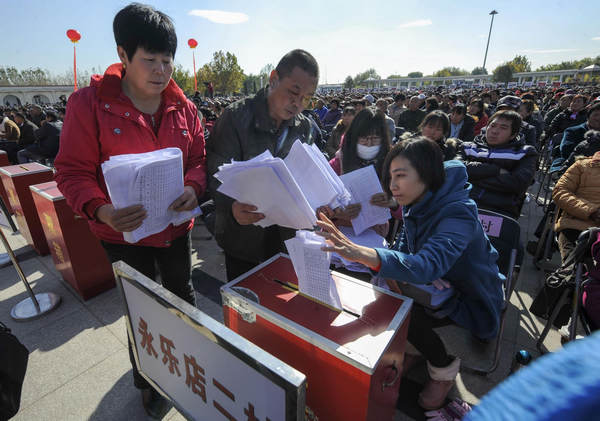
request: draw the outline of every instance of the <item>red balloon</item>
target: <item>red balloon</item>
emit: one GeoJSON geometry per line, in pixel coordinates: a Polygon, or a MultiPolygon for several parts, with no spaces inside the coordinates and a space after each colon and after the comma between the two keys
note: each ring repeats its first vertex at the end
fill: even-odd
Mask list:
{"type": "Polygon", "coordinates": [[[73,29],[69,29],[66,33],[67,37],[74,43],[79,41],[81,39],[81,35],[78,31],[73,29]]]}
{"type": "Polygon", "coordinates": [[[196,48],[198,45],[197,41],[195,39],[191,38],[188,40],[188,44],[191,49],[196,48]]]}

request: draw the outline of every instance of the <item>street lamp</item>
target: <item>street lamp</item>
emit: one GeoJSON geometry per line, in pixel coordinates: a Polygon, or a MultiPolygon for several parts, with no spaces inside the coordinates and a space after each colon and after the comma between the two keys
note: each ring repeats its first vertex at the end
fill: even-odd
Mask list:
{"type": "Polygon", "coordinates": [[[493,10],[488,14],[492,16],[491,21],[486,48],[483,65],[483,69],[485,70],[486,63],[487,57],[492,28],[494,19],[494,15],[498,14],[499,13],[495,10],[493,10]]]}

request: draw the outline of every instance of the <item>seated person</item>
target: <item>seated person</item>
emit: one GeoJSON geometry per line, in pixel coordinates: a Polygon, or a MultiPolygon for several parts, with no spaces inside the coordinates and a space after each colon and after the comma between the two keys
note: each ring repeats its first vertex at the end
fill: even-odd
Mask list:
{"type": "Polygon", "coordinates": [[[439,109],[427,114],[419,128],[420,134],[425,137],[436,142],[442,151],[444,159],[444,161],[456,159],[460,143],[460,139],[446,138],[450,131],[450,121],[447,115],[439,109]]]}
{"type": "Polygon", "coordinates": [[[402,127],[406,130],[411,132],[415,132],[420,124],[424,118],[427,113],[423,110],[418,109],[422,101],[416,96],[412,96],[409,101],[408,109],[405,110],[400,113],[398,119],[398,126],[402,127]]]}
{"type": "Polygon", "coordinates": [[[474,130],[476,123],[472,116],[467,115],[467,109],[465,105],[461,103],[457,103],[452,109],[449,117],[451,122],[450,131],[450,137],[459,139],[466,142],[472,141],[474,137],[474,130]]]}
{"type": "Polygon", "coordinates": [[[28,146],[18,151],[17,156],[19,163],[26,163],[33,160],[50,159],[54,159],[58,153],[59,147],[59,141],[63,123],[59,120],[55,111],[49,110],[46,113],[46,119],[41,121],[41,127],[34,132],[36,139],[36,143],[28,146]]]}
{"type": "Polygon", "coordinates": [[[356,113],[354,107],[350,106],[346,106],[343,111],[341,119],[337,123],[334,127],[328,139],[326,144],[325,151],[330,158],[334,158],[335,154],[339,149],[346,132],[349,128],[352,121],[356,113]]]}
{"type": "Polygon", "coordinates": [[[434,141],[422,137],[415,137],[396,144],[386,158],[384,169],[384,188],[403,208],[404,227],[393,250],[358,246],[347,239],[324,214],[320,214],[318,224],[328,244],[323,250],[336,252],[346,259],[364,264],[376,272],[380,285],[401,293],[398,281],[420,284],[433,283],[449,284],[458,292],[443,304],[434,317],[418,304],[413,305],[407,340],[426,358],[430,379],[419,396],[419,405],[426,409],[436,409],[442,406],[459,370],[460,360],[449,355],[434,328],[446,324],[455,323],[467,329],[478,338],[490,339],[498,334],[503,296],[502,285],[503,277],[499,272],[496,262],[498,255],[486,236],[479,220],[476,204],[469,198],[469,187],[465,166],[459,161],[444,161],[441,151],[434,141]]]}
{"type": "Polygon", "coordinates": [[[600,131],[596,130],[588,130],[584,136],[584,140],[575,147],[573,151],[563,165],[562,172],[566,171],[575,161],[579,157],[592,157],[595,153],[600,151],[600,131]]]}
{"type": "Polygon", "coordinates": [[[569,254],[574,250],[576,241],[581,232],[591,227],[600,226],[600,152],[596,152],[593,157],[576,160],[559,179],[554,188],[552,194],[553,201],[562,211],[555,225],[555,230],[558,234],[558,245],[563,263],[569,254]]]}
{"type": "Polygon", "coordinates": [[[395,137],[395,123],[393,119],[387,115],[387,111],[388,105],[387,100],[381,98],[376,101],[376,107],[377,111],[381,113],[384,117],[388,128],[390,140],[393,144],[393,140],[395,137]]]}
{"type": "MultiPolygon", "coordinates": [[[[381,176],[385,158],[391,147],[388,130],[382,113],[376,112],[369,108],[365,108],[354,117],[346,134],[342,145],[334,158],[330,161],[330,165],[339,176],[361,168],[373,165],[377,174],[381,176]]],[[[344,209],[338,208],[334,210],[324,209],[326,214],[333,218],[336,224],[344,226],[351,226],[351,220],[355,218],[360,214],[361,208],[360,203],[347,205],[344,209]]],[[[383,237],[387,236],[388,224],[375,226],[375,230],[383,237]]],[[[390,207],[397,205],[390,203],[390,207]]]]}
{"type": "Polygon", "coordinates": [[[467,168],[468,178],[473,187],[470,193],[471,198],[476,201],[479,207],[502,213],[516,219],[520,216],[520,211],[527,190],[530,185],[535,173],[537,158],[537,152],[533,146],[525,145],[519,134],[521,126],[521,116],[515,111],[503,110],[495,113],[490,119],[485,133],[475,138],[473,142],[467,142],[463,143],[459,153],[467,168]]]}
{"type": "Polygon", "coordinates": [[[398,121],[399,115],[407,108],[403,105],[406,100],[406,96],[402,93],[396,93],[393,99],[394,102],[388,106],[388,111],[389,115],[394,121],[396,126],[398,125],[398,121]]]}
{"type": "Polygon", "coordinates": [[[342,112],[339,107],[339,100],[335,98],[331,100],[329,109],[321,121],[324,129],[328,132],[330,132],[338,121],[339,121],[342,115],[342,112]]]}
{"type": "MultiPolygon", "coordinates": [[[[519,112],[520,108],[522,104],[522,100],[516,96],[509,95],[501,98],[498,102],[496,109],[497,111],[506,110],[510,110],[514,111],[519,112]]],[[[535,127],[522,120],[519,135],[523,140],[526,145],[536,146],[536,132],[535,127]]]]}
{"type": "Polygon", "coordinates": [[[560,113],[566,110],[570,107],[572,99],[573,99],[573,95],[565,95],[562,93],[558,93],[557,96],[558,102],[555,106],[548,110],[546,115],[544,119],[544,125],[549,128],[554,118],[560,113]]]}
{"type": "Polygon", "coordinates": [[[559,146],[553,150],[553,160],[550,172],[560,171],[565,161],[571,154],[576,146],[584,140],[585,133],[590,130],[600,130],[600,103],[596,103],[590,107],[587,113],[587,121],[581,124],[567,128],[564,132],[563,137],[559,146]]]}
{"type": "Polygon", "coordinates": [[[584,124],[587,118],[587,113],[585,109],[587,102],[587,97],[583,95],[575,95],[572,99],[570,106],[565,110],[557,114],[552,121],[547,131],[547,138],[550,138],[556,134],[561,133],[570,127],[584,124]]]}
{"type": "Polygon", "coordinates": [[[483,100],[479,98],[473,98],[470,103],[468,109],[468,113],[476,120],[476,124],[474,128],[474,135],[476,136],[480,134],[482,128],[487,126],[489,116],[485,113],[483,100]]]}
{"type": "Polygon", "coordinates": [[[328,111],[328,109],[325,105],[324,101],[322,99],[318,99],[317,102],[317,106],[314,110],[314,111],[317,115],[319,119],[319,121],[321,124],[325,116],[328,111]]]}
{"type": "Polygon", "coordinates": [[[534,127],[535,131],[535,140],[536,138],[535,146],[537,147],[540,137],[543,131],[543,120],[535,119],[534,115],[535,109],[535,103],[531,100],[527,99],[522,101],[518,111],[521,116],[523,121],[528,124],[534,127]]]}
{"type": "Polygon", "coordinates": [[[4,130],[2,138],[0,138],[0,150],[5,151],[10,162],[16,164],[17,162],[16,158],[16,154],[19,148],[18,142],[20,137],[20,128],[10,117],[11,112],[9,110],[5,110],[5,116],[3,122],[4,126],[4,130]]]}

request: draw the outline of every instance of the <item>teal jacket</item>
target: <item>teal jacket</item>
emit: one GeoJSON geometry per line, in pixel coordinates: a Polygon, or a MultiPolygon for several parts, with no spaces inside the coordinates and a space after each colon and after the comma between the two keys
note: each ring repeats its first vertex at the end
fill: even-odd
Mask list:
{"type": "Polygon", "coordinates": [[[376,249],[382,264],[378,275],[382,278],[419,284],[425,284],[439,278],[449,281],[456,291],[455,295],[443,304],[439,315],[447,316],[456,323],[468,329],[475,335],[483,339],[493,338],[498,334],[503,297],[502,283],[504,279],[496,264],[498,254],[483,231],[475,202],[469,198],[470,185],[467,180],[466,168],[460,161],[453,160],[444,162],[447,180],[437,192],[428,191],[418,203],[403,208],[404,228],[394,250],[376,249]]]}

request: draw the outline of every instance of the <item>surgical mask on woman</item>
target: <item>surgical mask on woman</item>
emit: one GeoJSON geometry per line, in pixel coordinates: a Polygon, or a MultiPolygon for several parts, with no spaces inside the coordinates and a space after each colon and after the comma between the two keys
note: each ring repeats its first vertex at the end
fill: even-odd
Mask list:
{"type": "Polygon", "coordinates": [[[371,160],[375,158],[379,152],[381,145],[365,146],[366,145],[357,144],[357,153],[358,157],[364,160],[371,160]]]}

